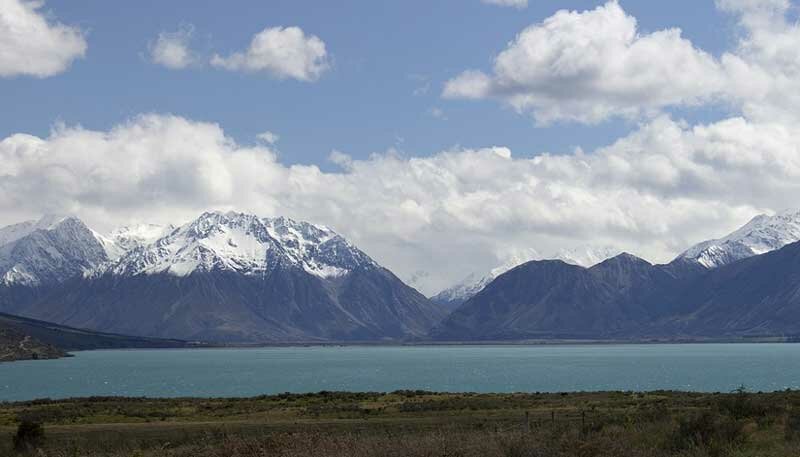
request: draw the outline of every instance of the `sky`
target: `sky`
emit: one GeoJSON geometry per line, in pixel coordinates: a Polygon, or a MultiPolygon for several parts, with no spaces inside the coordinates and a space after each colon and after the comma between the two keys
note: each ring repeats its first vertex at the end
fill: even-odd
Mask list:
{"type": "Polygon", "coordinates": [[[571,1],[477,0],[403,1],[140,1],[136,2],[0,0],[0,226],[54,212],[76,214],[99,232],[139,222],[181,223],[208,209],[237,210],[269,216],[284,215],[332,227],[421,291],[431,294],[475,272],[482,273],[521,253],[546,255],[578,246],[613,246],[657,263],[669,260],[691,244],[728,233],[756,215],[795,206],[800,183],[800,30],[797,26],[798,5],[786,0],[571,1]]]}

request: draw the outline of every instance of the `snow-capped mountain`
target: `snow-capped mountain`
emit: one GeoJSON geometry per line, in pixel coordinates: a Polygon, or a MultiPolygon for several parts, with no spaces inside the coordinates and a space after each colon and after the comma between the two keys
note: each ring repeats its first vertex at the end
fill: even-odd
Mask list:
{"type": "MultiPolygon", "coordinates": [[[[297,266],[309,273],[322,278],[342,276],[359,267],[376,266],[375,262],[336,233],[325,227],[303,222],[297,222],[287,218],[260,218],[253,215],[231,212],[207,212],[195,220],[169,232],[146,245],[139,236],[127,253],[108,269],[115,274],[131,276],[142,274],[166,273],[177,276],[186,276],[196,271],[228,270],[248,275],[263,274],[280,263],[297,266]]],[[[146,232],[150,234],[158,230],[154,228],[146,232]]]]}
{"type": "Polygon", "coordinates": [[[0,284],[33,287],[61,281],[101,266],[109,260],[105,250],[91,230],[75,217],[57,216],[46,216],[37,221],[31,221],[13,225],[0,230],[2,245],[0,245],[0,284]]]}
{"type": "Polygon", "coordinates": [[[755,217],[742,227],[728,235],[722,238],[702,242],[690,248],[680,255],[678,259],[693,261],[709,269],[716,268],[746,258],[776,250],[786,245],[800,240],[800,210],[787,210],[771,216],[767,215],[759,215],[755,217]]]}
{"type": "MultiPolygon", "coordinates": [[[[196,219],[178,227],[141,226],[118,229],[107,235],[97,234],[72,217],[57,225],[82,226],[83,251],[72,248],[78,243],[66,238],[68,249],[82,255],[73,256],[70,270],[32,293],[24,293],[30,281],[16,281],[13,298],[0,290],[0,310],[66,325],[108,332],[147,336],[224,341],[287,341],[399,339],[421,335],[444,316],[442,311],[342,237],[326,227],[284,218],[266,218],[235,212],[206,212],[196,219]]],[[[28,263],[46,265],[39,259],[18,255],[29,273],[28,263]]],[[[19,245],[26,236],[2,247],[19,245]]],[[[34,230],[28,237],[41,235],[44,230],[34,230]]],[[[51,249],[66,249],[54,241],[51,249]]],[[[18,233],[20,228],[0,233],[18,233]]],[[[41,250],[49,253],[50,244],[41,250]]]]}
{"type": "Polygon", "coordinates": [[[582,246],[569,249],[562,249],[550,256],[542,256],[534,249],[529,249],[518,253],[508,258],[500,265],[494,268],[484,275],[473,273],[457,284],[443,291],[431,298],[431,300],[451,310],[475,295],[500,275],[528,261],[549,259],[556,260],[561,260],[569,264],[576,265],[588,268],[614,256],[618,255],[621,251],[615,248],[605,246],[601,247],[582,246]]]}
{"type": "Polygon", "coordinates": [[[6,245],[19,239],[29,235],[37,230],[50,230],[69,217],[66,216],[49,214],[44,216],[38,220],[30,220],[0,228],[0,246],[6,245]]]}

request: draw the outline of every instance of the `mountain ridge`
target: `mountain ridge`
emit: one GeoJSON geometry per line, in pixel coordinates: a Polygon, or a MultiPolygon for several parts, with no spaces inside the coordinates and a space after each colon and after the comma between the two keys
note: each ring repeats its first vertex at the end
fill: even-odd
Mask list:
{"type": "Polygon", "coordinates": [[[534,249],[530,248],[509,257],[501,264],[482,276],[474,272],[458,283],[443,290],[431,297],[432,301],[452,311],[472,297],[501,274],[530,260],[536,260],[557,259],[569,264],[587,267],[592,266],[618,254],[618,249],[606,246],[601,247],[580,246],[569,249],[562,249],[549,256],[543,256],[534,249]]]}

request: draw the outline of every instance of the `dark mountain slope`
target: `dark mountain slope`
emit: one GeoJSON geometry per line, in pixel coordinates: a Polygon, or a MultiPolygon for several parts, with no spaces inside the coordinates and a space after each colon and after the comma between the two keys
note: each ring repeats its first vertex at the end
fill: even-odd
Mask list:
{"type": "Polygon", "coordinates": [[[26,315],[79,327],[128,334],[221,342],[247,342],[400,339],[409,336],[421,336],[441,317],[424,297],[385,270],[376,268],[358,269],[335,281],[326,281],[290,266],[276,269],[261,278],[226,271],[198,272],[182,277],[165,274],[126,276],[105,275],[88,280],[82,278],[71,281],[26,308],[26,315]]]}
{"type": "Polygon", "coordinates": [[[680,293],[670,299],[669,308],[675,310],[673,314],[658,321],[653,327],[658,333],[665,334],[677,333],[691,335],[729,336],[736,335],[760,336],[765,335],[800,335],[800,243],[793,243],[775,251],[741,260],[709,271],[682,287],[680,293]]]}
{"type": "MultiPolygon", "coordinates": [[[[449,316],[432,331],[433,338],[443,340],[458,340],[467,339],[490,340],[550,338],[575,338],[609,336],[617,334],[634,323],[636,317],[645,314],[644,310],[620,301],[619,288],[602,279],[616,269],[632,274],[636,267],[620,265],[624,262],[610,262],[595,272],[559,261],[530,261],[500,276],[449,316]]],[[[626,280],[620,277],[618,282],[626,280]]]]}
{"type": "Polygon", "coordinates": [[[96,332],[58,325],[52,323],[6,314],[0,313],[0,353],[9,355],[8,360],[39,358],[52,358],[64,356],[65,351],[99,349],[187,347],[189,343],[178,340],[167,340],[146,338],[96,332]]]}
{"type": "Polygon", "coordinates": [[[800,336],[800,242],[763,255],[747,258],[710,270],[680,259],[667,265],[652,265],[631,255],[623,254],[588,269],[569,267],[551,262],[529,262],[499,277],[435,328],[432,337],[445,340],[464,339],[602,338],[628,339],[649,338],[721,338],[755,336],[800,336]]]}

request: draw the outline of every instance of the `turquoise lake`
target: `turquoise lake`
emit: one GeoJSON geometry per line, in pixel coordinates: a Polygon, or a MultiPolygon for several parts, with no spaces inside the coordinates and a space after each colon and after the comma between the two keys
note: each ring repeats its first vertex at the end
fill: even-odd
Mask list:
{"type": "Polygon", "coordinates": [[[628,390],[641,391],[661,389],[700,391],[730,391],[742,385],[753,391],[772,391],[800,387],[800,344],[652,344],[648,345],[578,345],[510,346],[281,347],[277,348],[120,350],[76,352],[75,357],[45,361],[26,361],[0,364],[0,401],[100,395],[167,397],[190,396],[249,396],[285,392],[314,392],[322,390],[387,391],[402,389],[473,392],[537,392],[628,390]]]}

